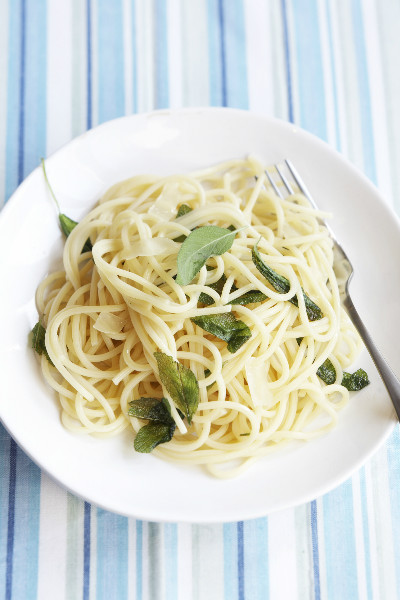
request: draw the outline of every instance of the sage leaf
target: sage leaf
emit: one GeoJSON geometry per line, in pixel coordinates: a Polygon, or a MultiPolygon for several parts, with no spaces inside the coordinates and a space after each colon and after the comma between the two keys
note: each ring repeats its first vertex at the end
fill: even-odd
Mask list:
{"type": "Polygon", "coordinates": [[[186,204],[181,204],[183,205],[180,205],[177,213],[176,218],[178,218],[185,215],[193,210],[190,206],[186,204]]]}
{"type": "MultiPolygon", "coordinates": [[[[72,231],[78,224],[78,222],[74,221],[64,214],[60,213],[59,218],[61,229],[67,238],[72,231]]],[[[82,249],[82,252],[87,252],[92,250],[92,244],[89,238],[88,238],[85,243],[82,249]]]]}
{"type": "MultiPolygon", "coordinates": [[[[351,374],[347,372],[343,372],[343,376],[341,384],[350,391],[358,391],[367,386],[369,383],[368,375],[364,370],[360,368],[355,373],[351,374]]],[[[335,383],[337,375],[333,364],[328,357],[321,366],[317,369],[316,373],[321,380],[328,385],[335,383]]],[[[303,338],[296,338],[298,345],[300,345],[303,338]]]]}
{"type": "MultiPolygon", "coordinates": [[[[229,302],[229,304],[234,305],[245,305],[264,301],[268,297],[259,290],[251,290],[229,302]]],[[[232,287],[232,291],[234,291],[232,287]]]]}
{"type": "Polygon", "coordinates": [[[227,342],[228,342],[228,351],[232,353],[236,352],[251,336],[251,331],[247,325],[242,321],[237,319],[233,313],[222,313],[224,314],[205,315],[191,318],[192,322],[193,322],[204,330],[227,342]]]}
{"type": "Polygon", "coordinates": [[[164,402],[164,399],[142,397],[140,398],[129,402],[129,407],[128,414],[135,417],[152,421],[157,421],[165,423],[172,423],[174,422],[164,402]]]}
{"type": "Polygon", "coordinates": [[[220,255],[224,253],[230,249],[232,245],[237,232],[215,226],[205,226],[198,228],[191,232],[182,245],[178,254],[177,263],[178,269],[176,282],[181,285],[188,285],[206,262],[211,256],[220,255]]]}
{"type": "MultiPolygon", "coordinates": [[[[224,273],[219,280],[211,284],[207,284],[207,287],[209,287],[214,290],[218,292],[219,295],[221,295],[222,291],[227,279],[224,273]]],[[[210,305],[214,304],[214,299],[209,295],[203,292],[201,292],[199,296],[199,302],[205,305],[210,305]]]]}
{"type": "Polygon", "coordinates": [[[176,426],[174,422],[170,424],[156,421],[143,426],[136,435],[134,442],[134,447],[137,452],[144,453],[150,453],[154,448],[160,444],[168,442],[171,440],[174,434],[176,426]]]}
{"type": "Polygon", "coordinates": [[[344,372],[343,374],[342,385],[350,391],[358,391],[364,388],[370,383],[367,374],[364,370],[360,368],[355,373],[351,374],[344,372]]]}
{"type": "Polygon", "coordinates": [[[155,352],[154,355],[157,361],[160,379],[170,395],[172,399],[185,416],[190,424],[193,416],[197,409],[199,401],[199,388],[197,380],[193,372],[189,369],[166,354],[162,352],[155,352]]]}
{"type": "Polygon", "coordinates": [[[329,384],[333,384],[336,380],[336,371],[332,363],[329,358],[324,361],[324,363],[317,369],[316,373],[322,381],[329,385],[329,384]]]}
{"type": "Polygon", "coordinates": [[[32,330],[32,348],[40,355],[44,354],[49,362],[50,364],[54,366],[50,358],[45,345],[45,337],[46,329],[42,324],[40,320],[32,330]]]}
{"type": "MultiPolygon", "coordinates": [[[[232,305],[245,305],[260,302],[266,299],[268,297],[259,290],[251,290],[238,297],[228,303],[232,305]]],[[[220,279],[216,282],[212,284],[208,284],[208,288],[209,287],[216,291],[221,295],[222,291],[227,279],[224,273],[220,279]]],[[[199,302],[205,305],[210,305],[214,304],[214,299],[209,295],[203,292],[199,295],[199,302]]],[[[230,293],[234,292],[238,290],[234,283],[230,289],[230,293]]]]}
{"type": "MultiPolygon", "coordinates": [[[[177,213],[176,218],[178,218],[192,211],[193,209],[189,206],[185,204],[181,204],[179,208],[177,213]]],[[[178,243],[182,243],[186,238],[187,236],[183,234],[172,240],[178,243]]]]}
{"type": "MultiPolygon", "coordinates": [[[[287,278],[277,273],[267,265],[265,264],[260,255],[256,244],[252,250],[252,260],[257,269],[267,280],[278,293],[287,293],[290,289],[290,283],[287,278]]],[[[306,308],[307,315],[309,320],[312,321],[321,319],[323,315],[321,310],[305,293],[303,289],[302,291],[306,308]]],[[[296,295],[289,299],[289,301],[296,306],[298,306],[298,299],[296,295]]]]}

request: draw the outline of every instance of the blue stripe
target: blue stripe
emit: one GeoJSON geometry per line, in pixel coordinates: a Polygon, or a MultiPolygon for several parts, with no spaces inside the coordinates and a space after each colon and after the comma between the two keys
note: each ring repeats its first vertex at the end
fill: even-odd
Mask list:
{"type": "Polygon", "coordinates": [[[177,556],[178,542],[177,525],[175,524],[166,523],[164,526],[164,549],[165,565],[164,569],[165,575],[165,581],[164,596],[165,600],[176,600],[178,597],[178,563],[177,556]]]}
{"type": "Polygon", "coordinates": [[[9,485],[8,508],[7,548],[6,565],[6,589],[5,596],[6,600],[10,600],[12,596],[13,557],[14,553],[15,514],[15,501],[16,479],[17,446],[14,440],[10,439],[9,476],[9,485]]]}
{"type": "Polygon", "coordinates": [[[155,22],[155,74],[156,78],[155,85],[155,108],[167,108],[169,104],[168,58],[167,27],[166,0],[155,0],[154,14],[155,22]]]}
{"type": "Polygon", "coordinates": [[[325,557],[326,571],[326,584],[328,592],[328,599],[335,600],[339,598],[348,599],[358,598],[357,567],[355,540],[353,506],[353,496],[351,480],[349,480],[323,497],[323,513],[328,516],[324,520],[325,557]]]}
{"type": "Polygon", "coordinates": [[[136,521],[136,593],[135,600],[142,600],[143,594],[143,530],[143,521],[136,521]]]}
{"type": "Polygon", "coordinates": [[[8,506],[10,490],[10,486],[6,484],[10,479],[10,450],[11,438],[0,422],[0,471],[4,484],[0,486],[0,564],[3,568],[0,569],[0,594],[5,593],[6,587],[7,563],[8,522],[9,516],[8,506]]]}
{"type": "Polygon", "coordinates": [[[225,40],[224,13],[224,4],[223,0],[218,0],[218,12],[220,40],[220,53],[221,75],[221,103],[223,107],[228,106],[226,68],[225,40]]]}
{"type": "Polygon", "coordinates": [[[37,600],[39,545],[40,501],[41,471],[25,454],[17,445],[16,455],[15,507],[10,506],[10,515],[14,510],[14,547],[12,583],[12,599],[37,600]]]}
{"type": "Polygon", "coordinates": [[[25,113],[25,66],[26,44],[26,0],[21,0],[21,40],[20,63],[20,67],[19,71],[20,75],[19,100],[19,122],[18,143],[19,147],[18,166],[18,183],[22,183],[24,176],[24,135],[25,113]]]}
{"type": "Polygon", "coordinates": [[[290,54],[288,25],[287,14],[286,0],[281,0],[282,25],[283,29],[283,37],[285,58],[286,74],[287,91],[288,113],[288,118],[290,122],[294,123],[293,97],[292,90],[292,74],[290,54]]]}
{"type": "Polygon", "coordinates": [[[243,0],[219,0],[220,11],[221,49],[222,77],[222,92],[223,106],[229,106],[244,109],[248,108],[247,64],[246,52],[247,54],[245,28],[245,18],[243,4],[243,0]]]}
{"type": "Polygon", "coordinates": [[[92,126],[92,45],[91,22],[91,0],[87,0],[86,4],[87,16],[87,117],[86,121],[87,129],[90,129],[92,126]]]}
{"type": "Polygon", "coordinates": [[[125,99],[124,90],[125,86],[124,69],[123,24],[122,4],[121,0],[115,0],[111,3],[107,0],[98,0],[97,5],[98,20],[97,24],[98,36],[98,97],[99,101],[98,112],[99,123],[125,115],[125,99]]]}
{"type": "Polygon", "coordinates": [[[366,487],[366,481],[365,468],[363,468],[359,471],[360,483],[361,506],[362,514],[362,521],[364,545],[365,563],[366,585],[367,589],[368,599],[372,599],[372,589],[371,566],[371,559],[370,540],[368,522],[367,496],[366,487]]]}
{"type": "Polygon", "coordinates": [[[244,548],[245,580],[245,591],[244,598],[251,600],[269,600],[270,596],[269,585],[268,528],[268,518],[261,518],[244,522],[244,537],[246,541],[244,548]]]}
{"type": "Polygon", "coordinates": [[[127,518],[111,513],[101,509],[97,509],[97,548],[101,550],[97,554],[97,569],[96,600],[120,600],[128,597],[128,523],[127,518]]]}
{"type": "Polygon", "coordinates": [[[236,524],[231,523],[223,524],[223,538],[224,560],[224,600],[236,600],[238,597],[238,588],[237,584],[238,580],[238,529],[236,524]]]}
{"type": "Polygon", "coordinates": [[[368,68],[367,64],[362,12],[359,0],[351,0],[353,26],[352,30],[353,34],[353,42],[356,54],[357,68],[357,80],[359,97],[358,108],[361,125],[361,132],[363,144],[364,171],[371,180],[376,183],[376,174],[374,144],[372,124],[372,114],[371,101],[369,87],[368,68]]]}
{"type": "Polygon", "coordinates": [[[294,30],[294,35],[297,64],[297,91],[299,98],[300,123],[302,127],[325,140],[327,136],[326,130],[325,97],[324,79],[317,6],[316,0],[304,0],[300,3],[292,2],[294,30]],[[312,34],[305,35],[304,32],[312,32],[312,34]]]}
{"type": "Polygon", "coordinates": [[[136,19],[135,0],[131,0],[131,20],[132,42],[132,46],[133,58],[132,62],[133,74],[133,111],[137,113],[138,105],[138,98],[137,65],[137,53],[136,42],[137,38],[136,27],[137,29],[136,19]]]}
{"type": "MultiPolygon", "coordinates": [[[[25,61],[26,13],[26,7],[25,0],[22,0],[21,4],[19,8],[20,20],[18,24],[16,11],[11,11],[10,28],[13,29],[19,27],[19,38],[20,42],[19,55],[19,87],[18,104],[19,108],[18,121],[18,143],[17,184],[21,183],[23,179],[23,153],[24,147],[23,143],[24,133],[24,91],[25,61]]],[[[10,439],[9,474],[8,516],[7,527],[7,544],[6,567],[6,580],[5,599],[9,600],[12,596],[14,557],[15,527],[16,478],[17,446],[14,440],[10,439]]]]}
{"type": "Polygon", "coordinates": [[[26,44],[22,40],[23,48],[21,52],[25,57],[20,69],[24,69],[24,76],[21,81],[20,91],[21,97],[21,115],[20,143],[23,143],[23,157],[21,158],[20,171],[21,180],[25,177],[40,164],[40,158],[46,155],[46,136],[47,62],[46,58],[47,44],[46,34],[47,28],[47,21],[46,0],[38,0],[26,3],[26,14],[23,9],[22,23],[23,39],[26,32],[26,44]]]}
{"type": "MultiPolygon", "coordinates": [[[[394,564],[400,566],[400,451],[400,429],[397,423],[394,431],[387,444],[387,450],[388,470],[390,479],[389,490],[391,512],[392,534],[394,553],[394,564]]],[[[397,583],[397,590],[400,590],[400,568],[396,568],[395,571],[397,583]]]]}
{"type": "Polygon", "coordinates": [[[337,79],[333,40],[332,23],[330,0],[326,0],[327,15],[328,33],[330,56],[330,63],[332,75],[332,80],[334,83],[332,87],[332,93],[334,110],[335,124],[336,145],[336,149],[341,152],[341,135],[339,123],[339,107],[337,89],[336,83],[337,79]]]}
{"type": "Polygon", "coordinates": [[[315,600],[320,600],[320,582],[319,559],[318,536],[317,504],[315,500],[310,503],[311,538],[312,540],[312,557],[313,563],[314,585],[314,596],[315,600]]]}
{"type": "Polygon", "coordinates": [[[244,600],[244,585],[245,581],[244,564],[244,530],[243,521],[237,522],[237,534],[238,556],[238,600],[244,600]]]}
{"type": "Polygon", "coordinates": [[[22,24],[24,11],[21,8],[26,5],[22,1],[9,3],[9,40],[7,92],[7,118],[6,163],[7,170],[5,188],[5,196],[7,200],[15,190],[21,180],[21,174],[22,169],[20,155],[23,151],[23,146],[21,143],[21,95],[20,88],[23,77],[21,70],[21,65],[25,61],[21,56],[21,51],[25,43],[22,39],[22,31],[24,27],[22,24]]]}
{"type": "Polygon", "coordinates": [[[83,600],[89,600],[90,584],[90,562],[91,540],[91,507],[88,502],[84,502],[84,530],[83,559],[83,600]]]}
{"type": "Polygon", "coordinates": [[[210,101],[211,106],[226,106],[226,75],[223,71],[225,63],[224,54],[224,45],[221,41],[220,8],[220,4],[221,0],[217,2],[214,0],[208,0],[207,5],[207,20],[208,42],[208,59],[209,79],[210,101]]]}

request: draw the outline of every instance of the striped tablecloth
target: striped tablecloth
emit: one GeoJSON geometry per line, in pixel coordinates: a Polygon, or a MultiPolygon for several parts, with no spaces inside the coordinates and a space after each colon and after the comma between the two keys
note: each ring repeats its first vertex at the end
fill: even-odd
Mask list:
{"type": "MultiPolygon", "coordinates": [[[[114,117],[155,108],[210,105],[242,108],[292,121],[335,146],[379,187],[388,202],[400,211],[400,3],[395,0],[0,0],[0,208],[19,184],[38,164],[40,157],[48,155],[82,131],[114,117]]],[[[51,481],[19,448],[0,425],[0,598],[20,600],[130,599],[143,600],[213,600],[372,599],[391,600],[399,597],[400,583],[400,440],[398,427],[382,449],[344,484],[314,502],[252,521],[208,526],[140,522],[103,511],[78,499],[51,481]]]]}

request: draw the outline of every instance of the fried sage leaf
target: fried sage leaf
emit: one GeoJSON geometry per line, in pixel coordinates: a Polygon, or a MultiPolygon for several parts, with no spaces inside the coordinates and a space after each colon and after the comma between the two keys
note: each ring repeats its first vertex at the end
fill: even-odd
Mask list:
{"type": "Polygon", "coordinates": [[[251,331],[247,325],[242,321],[237,319],[233,313],[225,313],[221,314],[207,315],[190,318],[194,323],[206,331],[227,342],[228,342],[228,351],[232,353],[236,352],[251,336],[251,331]]]}
{"type": "Polygon", "coordinates": [[[316,373],[320,378],[324,382],[329,385],[335,383],[336,379],[336,371],[332,363],[328,357],[324,362],[318,369],[316,373]]]}
{"type": "MultiPolygon", "coordinates": [[[[352,374],[343,371],[343,376],[341,384],[350,391],[358,391],[367,386],[369,383],[368,374],[361,368],[352,374]]],[[[329,385],[335,383],[337,375],[333,364],[328,357],[318,369],[316,373],[323,382],[329,385]]],[[[300,345],[303,338],[297,338],[298,345],[300,345]]]]}
{"type": "Polygon", "coordinates": [[[189,205],[185,204],[181,204],[179,207],[176,217],[177,218],[181,217],[190,212],[193,210],[189,205]]]}
{"type": "Polygon", "coordinates": [[[137,452],[148,453],[152,451],[157,445],[168,442],[172,439],[176,427],[175,423],[168,424],[162,422],[154,421],[142,427],[136,435],[134,442],[134,447],[137,452]]]}
{"type": "Polygon", "coordinates": [[[370,383],[367,374],[364,370],[360,368],[355,373],[351,374],[344,372],[343,374],[342,385],[350,391],[358,391],[364,388],[370,383]]]}
{"type": "MultiPolygon", "coordinates": [[[[245,305],[264,301],[268,297],[259,290],[251,290],[229,302],[229,304],[234,305],[245,305]]],[[[232,291],[234,291],[232,287],[232,291]]]]}
{"type": "MultiPolygon", "coordinates": [[[[254,264],[258,270],[267,280],[278,293],[287,293],[290,289],[290,283],[287,278],[277,273],[267,265],[264,262],[261,257],[256,244],[252,250],[252,259],[254,264]]],[[[308,297],[306,293],[302,290],[306,308],[307,315],[309,320],[313,321],[321,319],[323,315],[321,309],[308,297]]],[[[298,299],[296,295],[289,299],[289,301],[296,306],[298,306],[298,299]]]]}
{"type": "Polygon", "coordinates": [[[167,423],[174,422],[167,408],[165,403],[167,403],[166,399],[162,399],[147,397],[142,397],[129,403],[128,415],[153,421],[158,421],[167,423]]]}
{"type": "Polygon", "coordinates": [[[197,380],[193,372],[189,369],[166,354],[162,352],[155,352],[154,355],[157,361],[160,379],[174,402],[187,418],[190,425],[193,415],[197,409],[199,401],[199,388],[197,380]]]}
{"type": "Polygon", "coordinates": [[[190,233],[183,243],[178,254],[177,263],[178,269],[176,281],[179,285],[188,285],[206,262],[212,256],[221,255],[230,249],[232,245],[237,232],[215,226],[204,226],[196,229],[190,233]]]}
{"type": "MultiPolygon", "coordinates": [[[[129,407],[128,414],[137,418],[149,420],[150,423],[142,427],[137,434],[135,438],[134,445],[135,450],[139,452],[146,453],[150,452],[158,445],[170,441],[175,433],[176,425],[170,413],[170,407],[168,402],[164,397],[163,399],[142,397],[137,400],[129,401],[129,407]]],[[[183,415],[179,411],[181,418],[183,415]]]]}
{"type": "MultiPolygon", "coordinates": [[[[67,238],[72,231],[78,224],[78,222],[74,221],[64,214],[60,213],[59,218],[61,229],[67,238]]],[[[87,239],[83,247],[82,252],[87,252],[92,250],[92,244],[90,240],[91,239],[87,239]]]]}
{"type": "MultiPolygon", "coordinates": [[[[232,305],[245,305],[254,303],[261,302],[268,297],[259,290],[251,290],[238,297],[228,303],[232,305]]],[[[216,282],[212,284],[208,284],[208,288],[209,287],[216,291],[221,295],[222,291],[227,279],[224,273],[220,279],[216,282]]],[[[209,295],[203,292],[199,295],[199,302],[205,305],[210,305],[214,304],[214,299],[209,295]]],[[[231,288],[230,293],[234,292],[238,290],[234,283],[231,288]]]]}
{"type": "MultiPolygon", "coordinates": [[[[214,290],[218,292],[219,295],[221,295],[222,291],[227,279],[225,275],[224,273],[219,280],[214,283],[206,285],[209,287],[214,290]]],[[[209,295],[203,292],[201,292],[199,298],[199,302],[206,305],[210,305],[214,304],[214,299],[209,295]]]]}
{"type": "Polygon", "coordinates": [[[40,320],[32,330],[32,348],[40,355],[44,354],[49,362],[53,365],[46,348],[45,343],[45,336],[46,330],[40,320]]]}

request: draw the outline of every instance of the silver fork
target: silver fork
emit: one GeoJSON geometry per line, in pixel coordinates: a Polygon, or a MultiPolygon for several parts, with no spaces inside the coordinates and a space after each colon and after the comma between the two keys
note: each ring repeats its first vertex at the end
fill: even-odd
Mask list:
{"type": "MultiPolygon", "coordinates": [[[[349,285],[354,272],[352,265],[346,253],[327,224],[325,224],[333,241],[334,247],[334,258],[335,264],[339,263],[345,275],[343,283],[341,287],[341,299],[344,307],[362,339],[379,373],[391,399],[398,417],[400,421],[400,383],[377,348],[359,315],[352,301],[349,291],[349,285]]],[[[265,171],[267,177],[276,194],[282,199],[286,196],[283,192],[284,188],[290,196],[295,194],[294,183],[298,189],[309,201],[312,206],[318,209],[316,204],[310,193],[293,165],[289,160],[285,160],[286,167],[291,179],[285,174],[281,165],[275,164],[269,168],[275,171],[278,176],[278,180],[274,179],[270,170],[265,171]],[[280,182],[280,186],[276,184],[280,182]]]]}

